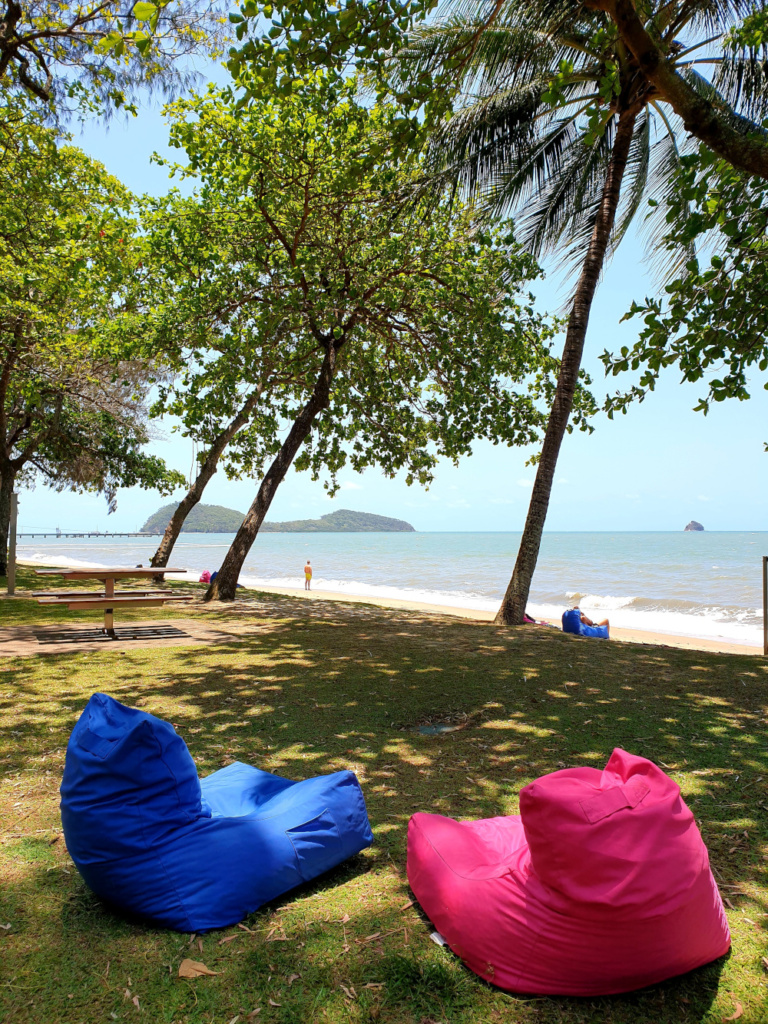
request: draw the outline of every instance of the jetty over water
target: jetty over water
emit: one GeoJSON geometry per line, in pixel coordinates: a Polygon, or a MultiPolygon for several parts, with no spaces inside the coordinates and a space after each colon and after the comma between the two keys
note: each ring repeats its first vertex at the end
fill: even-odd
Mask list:
{"type": "Polygon", "coordinates": [[[49,537],[60,538],[89,538],[93,537],[100,538],[141,537],[148,537],[153,535],[142,532],[105,532],[94,530],[83,530],[75,532],[69,532],[56,529],[37,529],[33,531],[20,531],[16,534],[18,538],[45,538],[49,537]]]}

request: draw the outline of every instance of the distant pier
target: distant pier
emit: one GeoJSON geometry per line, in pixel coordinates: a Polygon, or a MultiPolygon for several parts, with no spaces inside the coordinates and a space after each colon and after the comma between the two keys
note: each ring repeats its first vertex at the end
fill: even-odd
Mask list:
{"type": "Polygon", "coordinates": [[[45,538],[49,537],[58,538],[89,538],[93,537],[100,538],[137,537],[149,537],[154,535],[152,534],[140,532],[114,532],[84,531],[70,532],[55,530],[37,530],[33,532],[17,532],[17,538],[45,538]]]}

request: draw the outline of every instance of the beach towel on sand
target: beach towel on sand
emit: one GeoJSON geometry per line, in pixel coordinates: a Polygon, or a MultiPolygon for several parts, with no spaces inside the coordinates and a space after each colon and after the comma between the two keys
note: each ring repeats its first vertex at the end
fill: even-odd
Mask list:
{"type": "Polygon", "coordinates": [[[336,866],[373,842],[363,796],[355,774],[346,770],[296,783],[236,761],[200,781],[186,745],[171,724],[142,711],[126,707],[105,694],[92,695],[70,738],[61,790],[62,820],[68,851],[86,882],[104,900],[158,924],[182,931],[198,932],[234,924],[266,902],[336,866]]]}
{"type": "Polygon", "coordinates": [[[455,953],[478,975],[502,988],[524,993],[582,996],[608,995],[640,988],[694,969],[728,952],[730,937],[721,899],[709,867],[706,847],[676,783],[649,761],[616,748],[603,772],[593,768],[572,768],[544,776],[520,791],[520,815],[462,822],[437,815],[417,812],[409,822],[407,872],[412,890],[427,915],[455,953]]]}

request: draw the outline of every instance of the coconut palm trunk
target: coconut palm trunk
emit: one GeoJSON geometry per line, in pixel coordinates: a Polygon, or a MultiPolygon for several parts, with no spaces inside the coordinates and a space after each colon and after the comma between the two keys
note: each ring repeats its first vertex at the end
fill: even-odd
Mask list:
{"type": "Polygon", "coordinates": [[[632,140],[637,111],[625,111],[620,114],[599,206],[589,245],[576,288],[569,318],[556,392],[548,423],[515,567],[495,621],[500,624],[515,625],[523,623],[532,580],[536,566],[558,458],[574,400],[592,303],[605,260],[620,198],[622,181],[632,140]]]}
{"type": "Polygon", "coordinates": [[[262,481],[257,494],[226,555],[222,565],[204,597],[205,601],[217,600],[230,601],[235,599],[238,579],[245,560],[254,542],[278,488],[302,444],[309,434],[316,418],[322,410],[328,407],[330,400],[330,392],[336,368],[336,358],[343,341],[335,343],[331,340],[327,344],[326,353],[311,396],[297,417],[286,439],[262,481]]]}
{"type": "MultiPolygon", "coordinates": [[[[222,432],[215,438],[202,463],[197,477],[171,517],[157,550],[150,561],[152,567],[166,567],[174,546],[189,513],[200,501],[208,483],[217,470],[219,461],[226,447],[238,431],[247,423],[257,404],[264,387],[260,384],[243,405],[238,414],[222,432]]],[[[152,579],[157,583],[163,583],[164,577],[160,574],[152,579]]]]}

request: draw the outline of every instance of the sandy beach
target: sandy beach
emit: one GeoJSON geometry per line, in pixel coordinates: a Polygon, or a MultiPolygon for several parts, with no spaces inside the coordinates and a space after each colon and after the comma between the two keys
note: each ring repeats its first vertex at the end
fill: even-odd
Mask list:
{"type": "MultiPolygon", "coordinates": [[[[452,606],[406,601],[392,598],[384,599],[351,595],[319,590],[308,591],[296,588],[260,586],[260,591],[311,600],[338,601],[345,603],[359,603],[382,607],[431,613],[489,622],[493,621],[495,613],[452,606]]],[[[646,631],[615,628],[611,627],[611,641],[667,646],[690,650],[698,650],[717,653],[746,654],[762,656],[762,651],[759,647],[693,637],[646,631]]],[[[560,629],[560,623],[549,619],[549,624],[560,629]]]]}

